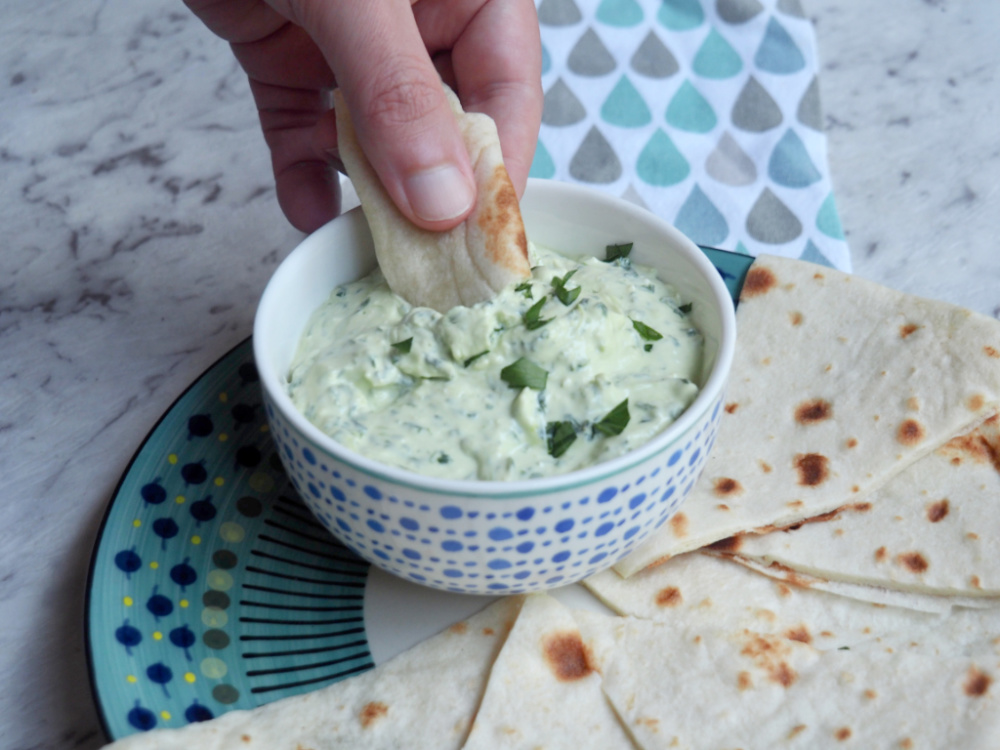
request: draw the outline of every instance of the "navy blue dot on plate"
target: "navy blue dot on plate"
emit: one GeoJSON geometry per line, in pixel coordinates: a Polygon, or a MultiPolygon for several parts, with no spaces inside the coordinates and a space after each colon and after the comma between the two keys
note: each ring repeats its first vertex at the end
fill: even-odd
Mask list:
{"type": "Polygon", "coordinates": [[[237,451],[235,458],[237,465],[247,468],[254,468],[260,464],[262,460],[262,455],[259,449],[250,445],[240,447],[237,451]]]}
{"type": "Polygon", "coordinates": [[[519,520],[526,521],[531,519],[535,513],[534,509],[530,507],[527,507],[517,511],[516,516],[519,520]]]}
{"type": "Polygon", "coordinates": [[[125,647],[126,653],[131,654],[131,647],[136,646],[142,641],[142,634],[138,629],[130,625],[126,619],[121,627],[117,628],[115,632],[115,639],[125,647]]]}
{"type": "Polygon", "coordinates": [[[456,506],[445,506],[440,509],[440,515],[446,519],[456,519],[462,517],[462,509],[456,506]]]}
{"type": "Polygon", "coordinates": [[[376,532],[381,533],[385,531],[384,525],[373,519],[369,519],[367,522],[367,526],[371,529],[376,532]]]}
{"type": "Polygon", "coordinates": [[[489,538],[495,541],[503,541],[513,537],[513,533],[509,530],[503,527],[495,527],[488,532],[489,538]]]}
{"type": "Polygon", "coordinates": [[[399,520],[399,524],[405,529],[412,531],[416,531],[420,529],[419,523],[415,520],[407,517],[404,517],[399,520]]]}
{"type": "Polygon", "coordinates": [[[187,563],[187,557],[184,561],[172,567],[170,573],[170,578],[183,589],[197,581],[198,576],[197,572],[192,566],[187,563]]]}
{"type": "Polygon", "coordinates": [[[116,554],[114,560],[116,566],[128,576],[142,567],[142,561],[139,555],[133,549],[120,551],[116,554]]]}
{"type": "Polygon", "coordinates": [[[517,573],[513,576],[515,579],[522,580],[530,576],[532,571],[524,570],[526,571],[521,571],[517,573]]]}
{"type": "Polygon", "coordinates": [[[545,582],[548,586],[559,582],[563,580],[563,576],[555,576],[546,580],[545,582]]]}
{"type": "Polygon", "coordinates": [[[185,711],[185,719],[190,723],[196,723],[211,720],[214,716],[211,710],[195,701],[185,711]]]}
{"type": "Polygon", "coordinates": [[[351,533],[351,529],[349,525],[341,519],[338,518],[336,521],[337,525],[344,531],[351,533]]]}
{"type": "Polygon", "coordinates": [[[381,550],[376,549],[373,550],[373,554],[381,559],[388,561],[390,559],[389,555],[381,550]]]}
{"type": "Polygon", "coordinates": [[[157,722],[153,712],[143,707],[136,701],[135,707],[128,712],[127,717],[128,723],[135,728],[144,731],[148,731],[154,728],[157,722]]]}
{"type": "Polygon", "coordinates": [[[188,427],[189,439],[196,437],[205,437],[211,434],[214,428],[213,422],[210,415],[206,414],[192,415],[188,420],[188,427]]]}
{"type": "Polygon", "coordinates": [[[599,562],[607,557],[607,552],[602,552],[597,554],[590,558],[587,564],[595,564],[599,562]]]}
{"type": "Polygon", "coordinates": [[[157,620],[161,617],[167,616],[173,612],[173,604],[170,599],[156,592],[157,586],[153,587],[154,594],[147,600],[146,608],[157,620]]]}
{"type": "Polygon", "coordinates": [[[381,491],[377,488],[371,485],[367,485],[363,487],[363,491],[366,495],[372,499],[377,500],[383,499],[383,495],[381,491]]]}
{"type": "Polygon", "coordinates": [[[660,498],[661,502],[665,502],[674,494],[675,490],[675,486],[671,486],[667,488],[667,489],[660,498]]]}
{"type": "Polygon", "coordinates": [[[140,495],[146,503],[155,505],[164,502],[166,498],[166,490],[162,487],[158,479],[146,484],[140,489],[140,495]]]}
{"type": "Polygon", "coordinates": [[[198,523],[210,521],[214,519],[217,513],[217,509],[212,502],[212,495],[209,495],[204,498],[191,504],[189,510],[190,514],[198,523]]]}
{"type": "Polygon", "coordinates": [[[345,494],[338,488],[331,485],[329,489],[331,496],[336,500],[340,502],[345,502],[346,498],[345,494]]]}
{"type": "Polygon", "coordinates": [[[197,485],[203,483],[207,480],[208,475],[206,470],[202,463],[188,463],[183,466],[181,470],[181,475],[186,484],[191,485],[197,485]]]}
{"type": "Polygon", "coordinates": [[[308,448],[304,448],[302,452],[303,457],[309,464],[313,465],[317,465],[317,459],[314,453],[308,448]]]}

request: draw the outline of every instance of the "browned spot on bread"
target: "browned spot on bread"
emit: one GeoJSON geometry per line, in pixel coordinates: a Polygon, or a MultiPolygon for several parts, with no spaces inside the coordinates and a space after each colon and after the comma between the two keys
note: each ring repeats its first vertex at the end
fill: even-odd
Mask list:
{"type": "Polygon", "coordinates": [[[913,747],[913,743],[912,739],[907,737],[900,740],[899,746],[904,750],[911,750],[913,747]]]}
{"type": "Polygon", "coordinates": [[[920,328],[922,327],[912,323],[908,323],[900,327],[899,332],[901,338],[905,339],[920,328]]]}
{"type": "Polygon", "coordinates": [[[950,507],[948,499],[943,499],[927,506],[926,512],[928,520],[932,523],[938,523],[948,515],[950,507]]]}
{"type": "Polygon", "coordinates": [[[914,446],[921,442],[925,436],[925,428],[920,422],[914,419],[907,419],[902,422],[897,431],[897,440],[902,444],[908,446],[914,446]]]}
{"type": "Polygon", "coordinates": [[[976,394],[969,398],[966,403],[967,408],[972,411],[978,411],[983,408],[985,401],[984,397],[980,394],[976,394]]]}
{"type": "Polygon", "coordinates": [[[787,585],[783,584],[778,584],[778,591],[780,596],[786,597],[791,595],[791,589],[787,585]]]}
{"type": "Polygon", "coordinates": [[[978,534],[974,532],[968,532],[966,535],[967,538],[971,540],[978,540],[979,538],[978,534]]]}
{"type": "Polygon", "coordinates": [[[951,464],[960,465],[964,457],[980,464],[990,464],[1000,473],[1000,439],[993,432],[992,428],[995,424],[992,417],[980,428],[954,438],[939,449],[939,453],[944,456],[952,455],[951,464]]]}
{"type": "Polygon", "coordinates": [[[918,574],[925,572],[930,565],[920,552],[905,552],[897,556],[897,561],[913,573],[918,574]]]}
{"type": "Polygon", "coordinates": [[[798,500],[789,501],[786,506],[793,509],[797,509],[804,506],[803,500],[798,500]]]}
{"type": "Polygon", "coordinates": [[[527,242],[521,217],[518,198],[504,165],[500,164],[495,168],[485,189],[480,195],[492,196],[492,200],[482,206],[478,216],[477,223],[485,238],[486,249],[489,259],[494,263],[524,276],[529,274],[527,242]],[[518,256],[510,258],[506,249],[512,245],[517,248],[518,256]]]}
{"type": "Polygon", "coordinates": [[[242,742],[247,743],[251,742],[252,740],[251,736],[244,734],[240,738],[242,742]]]}
{"type": "Polygon", "coordinates": [[[457,622],[450,626],[449,631],[452,633],[460,635],[467,633],[467,624],[464,620],[459,622],[457,622]]]}
{"type": "Polygon", "coordinates": [[[908,409],[912,411],[919,411],[921,406],[920,401],[916,396],[909,398],[906,403],[908,409]]]}
{"type": "Polygon", "coordinates": [[[819,398],[801,402],[796,408],[794,416],[796,421],[801,424],[812,424],[829,419],[832,415],[832,405],[828,402],[819,398]]]}
{"type": "Polygon", "coordinates": [[[753,687],[751,675],[745,671],[740,671],[737,676],[737,686],[740,691],[744,691],[753,687]]]}
{"type": "Polygon", "coordinates": [[[852,730],[848,727],[845,726],[838,729],[834,732],[834,737],[839,741],[845,741],[849,739],[852,735],[852,730]]]}
{"type": "Polygon", "coordinates": [[[728,512],[730,509],[729,505],[721,503],[716,505],[716,509],[728,512]]]}
{"type": "Polygon", "coordinates": [[[984,353],[988,356],[992,358],[1000,358],[1000,352],[994,347],[988,345],[983,347],[984,353]]]}
{"type": "Polygon", "coordinates": [[[796,681],[798,676],[785,660],[790,652],[790,647],[784,641],[772,636],[744,631],[746,642],[740,653],[752,659],[759,668],[766,672],[769,680],[788,688],[796,681]]]}
{"type": "Polygon", "coordinates": [[[713,484],[713,490],[716,495],[722,497],[728,497],[742,492],[743,488],[741,484],[733,478],[723,477],[715,480],[713,484]]]}
{"type": "Polygon", "coordinates": [[[680,590],[676,587],[671,586],[663,589],[658,592],[655,599],[657,605],[663,607],[673,607],[678,606],[684,601],[680,590]]]}
{"type": "Polygon", "coordinates": [[[759,463],[760,467],[764,473],[769,473],[772,471],[772,467],[765,461],[761,460],[759,463]]]}
{"type": "Polygon", "coordinates": [[[870,689],[866,689],[863,694],[866,698],[870,700],[874,700],[877,696],[877,691],[870,689]]]}
{"type": "Polygon", "coordinates": [[[731,402],[725,405],[724,410],[729,414],[734,414],[738,409],[740,405],[736,402],[731,402]]]}
{"type": "Polygon", "coordinates": [[[849,448],[855,448],[858,444],[858,443],[857,439],[852,437],[853,438],[849,438],[846,442],[846,446],[849,448]]]}
{"type": "Polygon", "coordinates": [[[773,272],[768,268],[754,264],[747,273],[741,293],[741,299],[747,299],[759,296],[768,292],[772,289],[777,286],[777,280],[773,272]]]}
{"type": "Polygon", "coordinates": [[[708,545],[709,549],[719,552],[728,553],[734,553],[738,551],[742,544],[742,537],[739,535],[735,535],[714,542],[708,545]]]}
{"type": "Polygon", "coordinates": [[[793,326],[800,326],[803,320],[803,316],[801,312],[797,311],[790,312],[790,321],[793,326]]]}
{"type": "Polygon", "coordinates": [[[564,631],[546,636],[543,642],[543,651],[544,657],[550,669],[559,681],[564,682],[574,681],[585,677],[593,671],[588,662],[586,652],[579,632],[573,631],[564,631]]]}
{"type": "Polygon", "coordinates": [[[963,688],[967,696],[974,697],[981,697],[987,693],[992,682],[991,677],[974,666],[970,666],[963,688]]]}
{"type": "Polygon", "coordinates": [[[807,644],[811,644],[813,639],[811,634],[804,624],[801,624],[785,632],[785,637],[791,640],[807,644]]]}
{"type": "Polygon", "coordinates": [[[675,537],[682,538],[686,536],[688,531],[687,527],[688,519],[684,513],[678,513],[671,517],[669,522],[671,530],[675,537]]]}
{"type": "Polygon", "coordinates": [[[852,505],[851,508],[855,511],[864,513],[865,512],[869,512],[872,508],[872,504],[869,502],[860,502],[852,505]]]}
{"type": "Polygon", "coordinates": [[[484,636],[491,636],[495,634],[494,628],[486,627],[484,628],[483,628],[482,632],[484,636]]]}
{"type": "Polygon", "coordinates": [[[972,575],[970,578],[970,585],[977,589],[981,589],[981,581],[977,575],[972,575]]]}
{"type": "Polygon", "coordinates": [[[817,486],[826,480],[829,476],[829,460],[821,454],[815,453],[795,455],[794,466],[798,474],[798,484],[805,486],[817,486]]]}
{"type": "Polygon", "coordinates": [[[882,546],[875,551],[874,555],[877,562],[883,562],[887,559],[888,555],[886,547],[882,546]]]}
{"type": "Polygon", "coordinates": [[[788,735],[788,739],[792,739],[807,729],[807,725],[801,724],[797,725],[791,729],[788,735]]]}
{"type": "Polygon", "coordinates": [[[374,701],[366,704],[362,709],[360,713],[360,721],[363,727],[367,728],[381,717],[387,715],[389,709],[387,705],[381,702],[374,701]]]}

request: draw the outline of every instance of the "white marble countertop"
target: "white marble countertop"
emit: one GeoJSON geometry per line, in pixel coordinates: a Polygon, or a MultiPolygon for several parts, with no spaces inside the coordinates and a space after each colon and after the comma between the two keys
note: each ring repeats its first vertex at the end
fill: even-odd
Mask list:
{"type": "MultiPolygon", "coordinates": [[[[276,205],[268,160],[244,78],[229,53],[177,0],[39,1],[0,9],[0,221],[5,239],[0,257],[0,665],[0,748],[98,748],[104,741],[89,689],[83,642],[83,603],[88,561],[107,501],[136,447],[177,395],[223,353],[250,333],[256,301],[272,270],[301,237],[285,223],[276,205]]],[[[1000,150],[995,135],[1000,109],[1000,61],[994,37],[1000,25],[1000,3],[972,0],[803,0],[816,26],[822,68],[820,78],[834,186],[856,273],[906,291],[954,302],[1000,318],[1000,150]]]]}

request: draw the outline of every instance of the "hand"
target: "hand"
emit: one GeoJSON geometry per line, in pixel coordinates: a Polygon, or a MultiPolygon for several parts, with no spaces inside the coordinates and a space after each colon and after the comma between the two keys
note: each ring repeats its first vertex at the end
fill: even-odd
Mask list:
{"type": "Polygon", "coordinates": [[[362,148],[394,202],[413,223],[440,232],[461,223],[476,203],[472,167],[440,84],[441,77],[455,89],[466,110],[486,113],[496,121],[506,166],[519,196],[523,192],[536,145],[542,109],[541,48],[533,0],[414,0],[412,8],[408,0],[184,0],[187,6],[214,32],[231,43],[235,56],[247,74],[272,158],[279,204],[291,223],[303,232],[313,231],[339,212],[339,183],[331,167],[339,165],[334,114],[329,109],[329,90],[339,85],[351,109],[362,148]]]}

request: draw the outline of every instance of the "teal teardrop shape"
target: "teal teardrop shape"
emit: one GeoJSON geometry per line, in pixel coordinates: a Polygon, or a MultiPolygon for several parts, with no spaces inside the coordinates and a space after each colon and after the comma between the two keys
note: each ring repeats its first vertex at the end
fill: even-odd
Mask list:
{"type": "Polygon", "coordinates": [[[738,241],[734,252],[744,255],[750,256],[751,254],[750,252],[741,241],[738,241]]]}
{"type": "Polygon", "coordinates": [[[721,79],[732,77],[741,71],[743,67],[742,60],[736,51],[716,29],[712,28],[696,54],[693,63],[693,71],[706,78],[721,79]]]}
{"type": "Polygon", "coordinates": [[[802,139],[790,128],[782,137],[776,145],[769,160],[768,173],[771,179],[776,183],[783,186],[794,188],[803,188],[820,180],[822,176],[811,160],[802,139]]]}
{"type": "Polygon", "coordinates": [[[627,76],[623,75],[610,93],[601,108],[601,117],[605,122],[622,127],[640,127],[652,122],[652,115],[641,94],[629,80],[627,76]]]}
{"type": "Polygon", "coordinates": [[[657,15],[657,19],[662,25],[671,30],[678,31],[690,30],[699,27],[704,21],[704,12],[700,0],[663,0],[657,15]]]}
{"type": "Polygon", "coordinates": [[[817,216],[816,225],[817,229],[825,235],[834,239],[840,240],[844,240],[845,238],[836,205],[833,193],[831,192],[824,201],[819,210],[817,216]]]}
{"type": "Polygon", "coordinates": [[[807,240],[807,242],[800,259],[806,261],[822,265],[833,268],[834,267],[832,263],[811,240],[807,240]]]}
{"type": "Polygon", "coordinates": [[[596,18],[607,25],[624,28],[634,26],[642,22],[643,18],[643,10],[635,0],[602,0],[596,12],[596,18]]]}
{"type": "Polygon", "coordinates": [[[693,240],[697,244],[711,246],[717,246],[725,240],[729,233],[728,225],[723,215],[696,183],[674,220],[676,228],[693,240]]]}
{"type": "Polygon", "coordinates": [[[669,124],[681,130],[699,133],[704,133],[713,129],[717,123],[717,118],[710,104],[695,88],[689,81],[685,81],[674,95],[669,104],[666,113],[666,119],[669,124]]]}
{"type": "Polygon", "coordinates": [[[804,68],[806,63],[803,55],[785,28],[772,17],[768,23],[764,38],[755,55],[754,61],[758,68],[776,74],[792,74],[804,68]]]}
{"type": "Polygon", "coordinates": [[[658,128],[643,148],[637,160],[636,169],[637,174],[645,183],[656,186],[668,186],[676,184],[684,180],[690,174],[690,166],[684,157],[666,133],[658,128]]]}
{"type": "Polygon", "coordinates": [[[541,140],[537,139],[536,148],[528,176],[546,179],[552,178],[555,174],[556,168],[551,156],[541,140]]]}
{"type": "Polygon", "coordinates": [[[552,63],[550,55],[547,49],[543,43],[541,50],[542,52],[542,65],[541,72],[544,76],[551,68],[552,63]]]}

